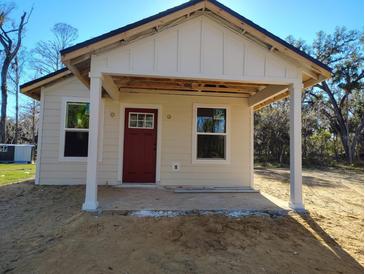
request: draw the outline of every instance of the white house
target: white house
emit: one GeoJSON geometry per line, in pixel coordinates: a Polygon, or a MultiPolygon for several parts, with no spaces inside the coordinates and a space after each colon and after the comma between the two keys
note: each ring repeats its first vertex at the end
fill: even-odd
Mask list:
{"type": "Polygon", "coordinates": [[[61,53],[65,68],[21,86],[21,92],[41,101],[36,183],[44,185],[86,184],[85,210],[95,210],[97,206],[97,185],[108,184],[157,184],[161,186],[207,186],[253,188],[253,113],[264,106],[285,97],[290,97],[290,188],[290,206],[294,209],[302,209],[301,126],[301,96],[302,90],[330,77],[331,72],[328,67],[218,2],[214,0],[194,0],[65,49],[61,53]]]}

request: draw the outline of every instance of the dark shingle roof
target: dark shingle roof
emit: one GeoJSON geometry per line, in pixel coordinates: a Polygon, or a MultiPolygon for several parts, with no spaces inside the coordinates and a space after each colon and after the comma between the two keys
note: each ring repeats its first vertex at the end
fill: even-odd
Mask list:
{"type": "Polygon", "coordinates": [[[62,73],[68,71],[68,67],[67,69],[66,67],[61,69],[46,75],[36,79],[32,80],[21,85],[20,84],[20,89],[22,89],[28,86],[32,85],[36,83],[47,79],[62,73]]]}

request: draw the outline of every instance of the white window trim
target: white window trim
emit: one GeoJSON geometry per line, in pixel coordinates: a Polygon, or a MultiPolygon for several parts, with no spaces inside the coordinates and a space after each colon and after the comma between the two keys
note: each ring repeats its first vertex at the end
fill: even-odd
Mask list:
{"type": "MultiPolygon", "coordinates": [[[[61,119],[60,128],[59,157],[59,161],[83,162],[86,162],[88,157],[65,157],[64,155],[65,137],[65,133],[66,127],[65,129],[66,119],[66,113],[67,103],[70,102],[76,102],[88,103],[91,101],[87,98],[75,97],[63,97],[62,101],[61,110],[61,119]]],[[[68,129],[68,131],[89,131],[89,129],[68,129]]]]}
{"type": "MultiPolygon", "coordinates": [[[[193,104],[193,111],[192,134],[192,163],[195,164],[230,164],[231,151],[230,140],[230,116],[231,118],[230,111],[230,107],[227,105],[205,104],[193,104]],[[226,109],[226,132],[225,134],[226,138],[225,149],[225,153],[226,159],[197,159],[197,136],[198,134],[196,125],[197,123],[197,108],[221,108],[226,109]]],[[[204,133],[204,135],[225,135],[220,133],[204,133]]]]}

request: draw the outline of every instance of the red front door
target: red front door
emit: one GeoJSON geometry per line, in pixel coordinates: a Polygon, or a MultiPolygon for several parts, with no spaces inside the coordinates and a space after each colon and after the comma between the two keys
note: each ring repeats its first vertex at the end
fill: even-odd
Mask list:
{"type": "Polygon", "coordinates": [[[155,183],[156,179],[156,158],[157,136],[157,109],[150,109],[128,108],[125,111],[124,145],[123,166],[123,182],[132,183],[155,183]]]}

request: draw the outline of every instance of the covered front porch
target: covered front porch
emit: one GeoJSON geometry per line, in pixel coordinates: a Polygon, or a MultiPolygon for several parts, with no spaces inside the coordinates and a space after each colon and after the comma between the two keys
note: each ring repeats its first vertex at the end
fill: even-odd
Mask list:
{"type": "MultiPolygon", "coordinates": [[[[247,104],[250,122],[245,126],[249,132],[248,161],[239,163],[242,167],[249,168],[249,186],[251,190],[255,188],[253,172],[254,164],[254,141],[253,136],[254,112],[272,102],[289,96],[291,101],[290,118],[291,177],[290,182],[291,195],[289,205],[293,210],[303,210],[302,194],[301,161],[301,100],[302,84],[296,82],[292,83],[276,83],[228,81],[199,79],[135,76],[111,73],[102,73],[98,75],[90,75],[90,122],[89,155],[87,162],[87,177],[85,202],[82,209],[89,211],[94,211],[99,207],[103,210],[177,210],[185,211],[196,210],[212,210],[275,211],[287,208],[282,202],[270,199],[259,193],[233,193],[189,193],[179,194],[161,187],[160,183],[161,161],[161,151],[157,149],[156,174],[156,188],[151,189],[149,185],[140,185],[137,189],[123,188],[113,188],[103,189],[98,197],[98,167],[100,159],[100,146],[102,131],[101,117],[105,98],[119,103],[123,106],[125,103],[124,99],[134,95],[143,96],[167,96],[174,101],[178,101],[185,96],[195,98],[215,98],[215,100],[230,98],[237,100],[245,100],[247,104]]],[[[167,119],[170,114],[165,112],[158,112],[167,119]]],[[[122,110],[121,119],[124,126],[125,117],[122,110]]],[[[117,184],[125,185],[120,176],[117,184]]],[[[195,184],[192,179],[191,184],[195,184]]]]}

